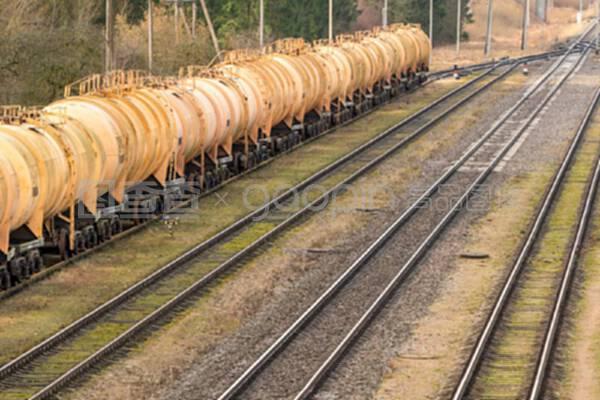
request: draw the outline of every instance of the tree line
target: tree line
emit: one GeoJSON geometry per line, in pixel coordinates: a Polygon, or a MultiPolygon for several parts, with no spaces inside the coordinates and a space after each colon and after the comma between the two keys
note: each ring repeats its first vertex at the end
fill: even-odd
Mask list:
{"type": "MultiPolygon", "coordinates": [[[[101,72],[103,67],[104,47],[105,0],[0,0],[0,103],[34,105],[47,103],[61,96],[64,85],[92,73],[101,72]]],[[[175,31],[173,5],[159,0],[153,0],[155,4],[155,72],[164,75],[175,74],[180,66],[191,64],[207,64],[214,56],[201,8],[197,7],[198,37],[192,38],[183,28],[179,43],[174,42],[175,31]]],[[[265,0],[265,23],[266,39],[271,40],[287,37],[302,37],[308,40],[326,37],[328,29],[327,0],[265,0]]],[[[252,47],[258,45],[259,0],[205,0],[222,48],[252,47]]],[[[122,68],[146,69],[147,0],[113,0],[116,13],[117,49],[117,67],[122,68]]],[[[421,23],[427,30],[429,12],[426,0],[390,0],[390,21],[421,23]]],[[[436,36],[439,40],[453,40],[455,33],[453,18],[456,12],[456,0],[435,0],[436,36]]],[[[334,25],[336,33],[352,31],[359,15],[358,0],[335,0],[334,25]]],[[[191,7],[187,6],[182,18],[191,23],[191,7]]],[[[381,0],[366,0],[369,7],[380,7],[381,0]]]]}

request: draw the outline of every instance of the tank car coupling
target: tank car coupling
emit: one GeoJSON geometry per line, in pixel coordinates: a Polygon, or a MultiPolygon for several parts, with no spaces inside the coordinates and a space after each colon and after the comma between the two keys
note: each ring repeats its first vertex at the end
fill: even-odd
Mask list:
{"type": "Polygon", "coordinates": [[[529,71],[528,64],[526,63],[524,63],[522,71],[525,76],[528,76],[529,75],[529,71]]]}

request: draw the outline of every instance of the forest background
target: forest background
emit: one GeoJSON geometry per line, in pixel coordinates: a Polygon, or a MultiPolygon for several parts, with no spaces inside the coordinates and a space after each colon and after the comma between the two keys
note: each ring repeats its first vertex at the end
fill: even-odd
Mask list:
{"type": "MultiPolygon", "coordinates": [[[[42,105],[61,96],[65,85],[93,73],[103,72],[104,65],[105,0],[0,0],[0,104],[42,105]]],[[[187,0],[180,19],[177,36],[173,0],[152,0],[154,4],[154,56],[153,73],[161,75],[174,75],[183,65],[206,65],[216,56],[201,7],[196,8],[196,37],[191,36],[192,8],[187,0]]],[[[328,0],[265,0],[266,42],[287,37],[302,37],[309,41],[328,36],[328,0]]],[[[115,12],[115,37],[116,69],[147,69],[147,15],[148,0],[113,0],[115,12]]],[[[259,0],[205,0],[222,50],[258,46],[259,0]]],[[[335,0],[334,29],[336,34],[366,29],[381,24],[383,0],[335,0]]],[[[456,40],[457,0],[434,0],[434,46],[450,43],[456,40]]],[[[429,0],[389,0],[389,22],[407,22],[421,24],[425,30],[429,30],[429,0]]],[[[471,7],[478,9],[482,0],[462,0],[462,25],[476,22],[483,26],[485,21],[474,21],[471,7]]],[[[505,0],[499,3],[510,5],[506,12],[510,14],[519,14],[519,0],[505,0]]],[[[469,40],[468,33],[463,33],[463,40],[469,40]]]]}

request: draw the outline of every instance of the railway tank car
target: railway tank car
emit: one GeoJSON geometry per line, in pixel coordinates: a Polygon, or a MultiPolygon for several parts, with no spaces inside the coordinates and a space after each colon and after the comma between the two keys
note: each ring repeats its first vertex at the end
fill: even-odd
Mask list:
{"type": "Polygon", "coordinates": [[[65,97],[41,109],[23,110],[15,106],[0,109],[0,290],[16,285],[44,267],[44,261],[69,258],[108,240],[126,228],[163,213],[179,200],[211,188],[273,156],[355,117],[425,79],[431,50],[429,39],[417,25],[397,24],[371,31],[339,36],[333,41],[320,40],[310,44],[301,39],[280,40],[261,50],[238,50],[227,53],[216,66],[182,68],[179,77],[162,78],[135,71],[117,71],[108,75],[93,75],[66,87],[65,97]]]}

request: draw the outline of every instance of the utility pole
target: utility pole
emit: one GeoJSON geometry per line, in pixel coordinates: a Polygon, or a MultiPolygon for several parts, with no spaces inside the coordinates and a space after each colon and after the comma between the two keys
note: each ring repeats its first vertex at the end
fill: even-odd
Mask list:
{"type": "MultiPolygon", "coordinates": [[[[432,46],[433,48],[433,22],[434,8],[433,10],[434,5],[433,0],[430,0],[429,9],[430,13],[429,14],[429,35],[432,46]]],[[[432,61],[432,52],[430,52],[429,65],[431,65],[432,61]]]]}
{"type": "Polygon", "coordinates": [[[216,53],[218,56],[220,53],[220,48],[218,42],[210,16],[205,0],[200,0],[201,5],[207,24],[216,53]]]}
{"type": "Polygon", "coordinates": [[[329,41],[332,42],[333,40],[333,0],[329,0],[329,41]]]}
{"type": "Polygon", "coordinates": [[[175,43],[179,45],[180,40],[179,19],[179,0],[175,0],[174,3],[174,14],[175,34],[175,43]]]}
{"type": "Polygon", "coordinates": [[[195,40],[196,36],[197,14],[197,5],[196,0],[193,0],[192,5],[192,36],[195,40]]]}
{"type": "Polygon", "coordinates": [[[528,32],[530,21],[530,0],[524,0],[523,18],[522,27],[522,31],[521,50],[526,50],[528,46],[528,32]]]}
{"type": "Polygon", "coordinates": [[[488,0],[488,6],[487,29],[486,33],[485,52],[485,56],[489,56],[491,52],[492,43],[493,21],[493,0],[488,0]]]}
{"type": "Polygon", "coordinates": [[[596,49],[600,49],[600,0],[596,2],[596,31],[597,29],[596,38],[596,49]]]}
{"type": "Polygon", "coordinates": [[[109,73],[110,71],[114,69],[114,21],[113,0],[106,0],[105,42],[105,73],[109,73]]]}
{"type": "Polygon", "coordinates": [[[461,42],[462,24],[462,2],[461,0],[457,0],[457,21],[456,42],[456,49],[457,57],[460,53],[461,42]]]}
{"type": "Polygon", "coordinates": [[[153,63],[153,0],[148,0],[148,70],[152,75],[153,63]]]}
{"type": "Polygon", "coordinates": [[[545,22],[548,22],[548,14],[549,2],[552,0],[536,0],[536,15],[545,22]]]}
{"type": "Polygon", "coordinates": [[[259,7],[260,7],[259,14],[259,45],[260,49],[263,49],[264,45],[264,0],[260,0],[259,7]]]}
{"type": "Polygon", "coordinates": [[[579,10],[577,16],[577,20],[578,24],[581,24],[583,21],[583,9],[584,7],[583,0],[579,0],[579,10]]]}
{"type": "Polygon", "coordinates": [[[388,24],[388,14],[389,2],[388,0],[384,0],[384,6],[382,10],[382,15],[383,15],[382,20],[382,24],[385,28],[388,24]]]}

